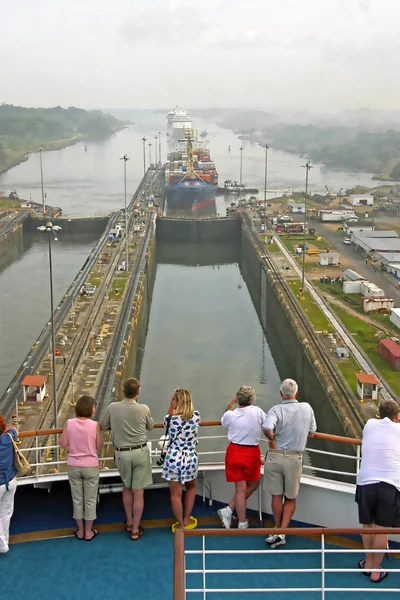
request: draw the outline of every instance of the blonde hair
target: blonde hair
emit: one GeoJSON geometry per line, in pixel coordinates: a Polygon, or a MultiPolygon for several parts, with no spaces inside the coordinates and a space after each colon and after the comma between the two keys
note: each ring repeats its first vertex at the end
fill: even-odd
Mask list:
{"type": "Polygon", "coordinates": [[[187,421],[191,419],[193,415],[194,411],[192,400],[192,397],[189,391],[181,389],[177,389],[174,394],[176,398],[177,402],[176,414],[181,416],[183,421],[187,421]]]}

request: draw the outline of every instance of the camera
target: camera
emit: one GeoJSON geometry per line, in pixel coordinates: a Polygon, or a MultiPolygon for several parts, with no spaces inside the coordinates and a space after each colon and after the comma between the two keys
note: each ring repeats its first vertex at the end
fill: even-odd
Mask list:
{"type": "Polygon", "coordinates": [[[157,466],[161,466],[163,465],[165,460],[166,454],[165,452],[162,452],[159,459],[156,462],[157,466]]]}

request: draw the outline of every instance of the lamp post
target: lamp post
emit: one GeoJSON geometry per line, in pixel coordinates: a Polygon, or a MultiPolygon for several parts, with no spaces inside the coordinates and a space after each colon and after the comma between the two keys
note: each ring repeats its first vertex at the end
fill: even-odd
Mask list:
{"type": "Polygon", "coordinates": [[[240,150],[240,172],[239,181],[241,187],[242,185],[242,176],[243,158],[243,147],[241,146],[239,150],[240,150]]]}
{"type": "Polygon", "coordinates": [[[51,237],[54,233],[54,241],[57,241],[56,232],[62,229],[60,226],[53,225],[49,220],[46,225],[38,227],[38,231],[46,232],[48,236],[49,260],[50,291],[51,323],[51,336],[52,358],[53,384],[53,412],[54,428],[57,428],[57,411],[56,388],[56,366],[55,343],[54,316],[53,282],[52,269],[51,237]]]}
{"type": "Polygon", "coordinates": [[[126,174],[126,164],[129,159],[129,157],[125,154],[124,156],[119,159],[124,161],[124,190],[125,212],[125,251],[126,269],[126,273],[128,270],[128,238],[129,234],[128,229],[127,204],[127,197],[126,174]]]}
{"type": "Polygon", "coordinates": [[[146,161],[145,148],[145,144],[147,140],[144,136],[141,140],[143,144],[143,159],[144,175],[146,172],[146,161]]]}
{"type": "Polygon", "coordinates": [[[161,155],[161,132],[158,132],[159,148],[159,160],[160,166],[162,162],[161,155]]]}
{"type": "Polygon", "coordinates": [[[155,163],[157,166],[158,160],[157,154],[158,152],[158,137],[156,136],[154,136],[155,144],[154,142],[155,150],[155,163]]]}
{"type": "Polygon", "coordinates": [[[267,171],[268,151],[269,147],[266,143],[265,148],[265,159],[264,180],[264,226],[265,232],[266,234],[267,224],[267,171]]]}
{"type": "Polygon", "coordinates": [[[151,167],[152,160],[152,156],[151,149],[152,145],[149,141],[148,145],[149,155],[149,164],[151,167]]]}
{"type": "Polygon", "coordinates": [[[43,174],[42,155],[43,148],[41,147],[39,148],[40,164],[41,184],[42,207],[43,211],[43,215],[45,215],[45,200],[44,191],[43,174]]]}
{"type": "Polygon", "coordinates": [[[304,296],[305,274],[305,264],[306,242],[306,237],[307,215],[307,202],[308,186],[308,182],[309,172],[312,167],[309,160],[303,166],[306,170],[306,185],[305,190],[304,213],[304,220],[303,243],[303,249],[302,272],[302,293],[304,296]]]}

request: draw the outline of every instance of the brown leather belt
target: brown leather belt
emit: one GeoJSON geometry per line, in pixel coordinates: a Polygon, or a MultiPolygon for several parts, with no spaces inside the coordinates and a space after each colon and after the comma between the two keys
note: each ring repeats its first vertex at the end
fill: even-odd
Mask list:
{"type": "Polygon", "coordinates": [[[269,449],[268,452],[276,453],[284,455],[302,455],[302,452],[291,451],[274,449],[269,449]]]}
{"type": "Polygon", "coordinates": [[[147,446],[147,442],[140,445],[132,446],[128,447],[116,448],[114,449],[119,452],[130,451],[143,448],[146,446],[147,446]]]}

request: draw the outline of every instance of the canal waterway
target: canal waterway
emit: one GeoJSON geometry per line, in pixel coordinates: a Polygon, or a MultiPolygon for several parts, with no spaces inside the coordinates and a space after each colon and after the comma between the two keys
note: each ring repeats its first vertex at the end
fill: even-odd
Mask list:
{"type": "MultiPolygon", "coordinates": [[[[62,208],[65,215],[105,214],[123,206],[123,165],[120,159],[126,152],[130,158],[127,170],[127,187],[129,195],[133,194],[143,174],[143,146],[141,140],[144,136],[153,143],[152,156],[154,161],[155,136],[161,131],[163,161],[166,157],[165,114],[149,111],[130,111],[127,115],[135,124],[102,142],[93,142],[81,143],[53,152],[43,152],[44,186],[48,203],[62,208]]],[[[49,317],[48,260],[45,240],[26,238],[22,245],[16,242],[15,252],[10,253],[11,258],[0,275],[1,328],[0,361],[0,393],[4,390],[49,317]]],[[[239,179],[240,146],[243,145],[243,180],[249,185],[263,188],[264,150],[256,144],[242,141],[231,131],[220,128],[217,124],[197,120],[198,130],[207,129],[210,142],[211,154],[219,171],[221,184],[226,179],[239,179]]],[[[86,259],[96,241],[88,236],[66,242],[61,231],[58,244],[54,244],[54,282],[57,301],[61,298],[86,259]]],[[[41,202],[39,155],[34,153],[29,159],[0,176],[0,190],[6,192],[15,188],[21,197],[41,202]]],[[[304,176],[303,159],[290,154],[271,149],[269,153],[268,172],[268,189],[292,187],[301,189],[304,176]]],[[[323,191],[325,183],[333,191],[356,184],[372,185],[370,174],[352,174],[324,169],[315,165],[310,176],[310,191],[323,191]]],[[[223,215],[232,198],[217,197],[213,212],[223,215]]],[[[190,304],[184,303],[183,310],[189,310],[190,304]]],[[[146,149],[147,165],[150,157],[146,149]]],[[[221,275],[221,269],[215,273],[221,275]]]]}
{"type": "MultiPolygon", "coordinates": [[[[1,334],[0,353],[0,397],[4,392],[50,316],[49,275],[49,264],[47,240],[44,235],[25,233],[22,245],[15,241],[9,242],[14,245],[13,262],[7,266],[0,268],[0,330],[1,334]]],[[[66,239],[60,233],[59,241],[52,244],[54,301],[57,306],[97,241],[97,236],[70,236],[66,239]]]]}

